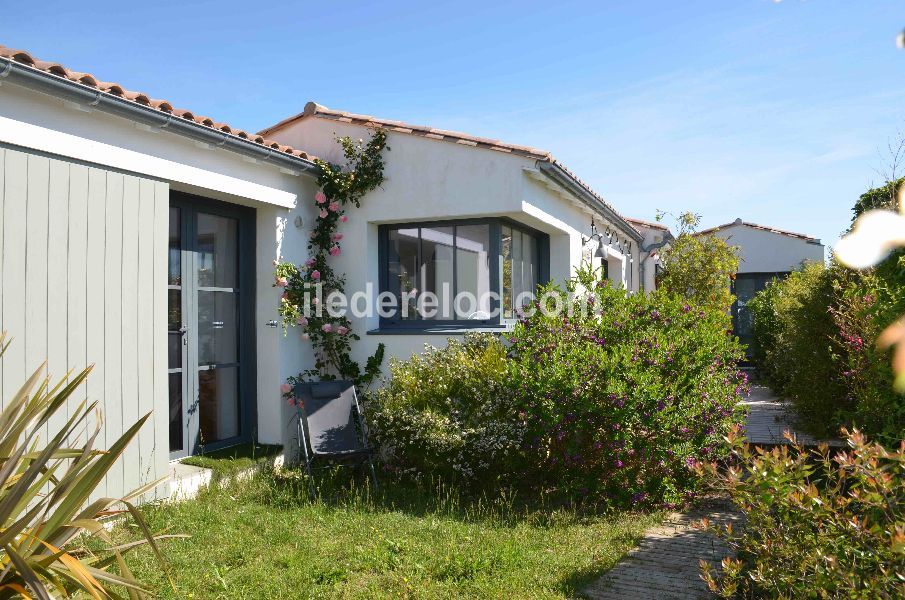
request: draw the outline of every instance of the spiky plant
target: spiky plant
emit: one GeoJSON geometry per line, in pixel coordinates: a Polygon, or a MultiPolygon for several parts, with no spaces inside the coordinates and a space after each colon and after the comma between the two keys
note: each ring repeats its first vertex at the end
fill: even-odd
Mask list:
{"type": "MultiPolygon", "coordinates": [[[[102,498],[90,500],[92,493],[148,418],[144,416],[105,451],[93,447],[100,428],[88,429],[88,417],[96,408],[97,402],[80,401],[59,431],[51,431],[49,440],[41,440],[39,434],[58,411],[65,413],[67,401],[88,376],[91,366],[76,374],[72,371],[52,387],[43,364],[7,403],[0,414],[0,598],[18,597],[47,599],[86,594],[94,599],[143,598],[149,591],[131,573],[123,558],[125,551],[148,544],[166,568],[156,542],[165,536],[153,535],[131,501],[152,490],[161,481],[155,481],[136,490],[124,498],[102,498]],[[143,533],[142,540],[120,545],[114,543],[104,528],[103,520],[127,512],[143,533]],[[106,550],[91,553],[83,546],[90,536],[98,538],[106,550]],[[109,570],[115,563],[117,572],[109,570]]],[[[0,336],[0,358],[9,346],[5,331],[0,336]]]]}

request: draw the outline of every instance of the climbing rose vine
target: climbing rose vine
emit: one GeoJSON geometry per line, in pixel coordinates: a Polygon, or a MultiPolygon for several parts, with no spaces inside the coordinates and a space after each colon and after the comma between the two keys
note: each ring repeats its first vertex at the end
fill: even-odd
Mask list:
{"type": "Polygon", "coordinates": [[[332,293],[344,293],[344,276],[333,272],[329,259],[340,255],[343,235],[338,226],[348,221],[347,210],[350,206],[359,207],[362,197],[382,183],[384,166],[382,151],[387,149],[385,132],[376,129],[367,142],[344,137],[336,139],[343,149],[345,167],[319,159],[315,161],[319,168],[318,183],[320,189],[313,198],[317,212],[317,218],[308,243],[309,259],[299,265],[281,260],[275,261],[274,285],[283,289],[279,309],[285,332],[291,327],[300,327],[302,339],[312,343],[315,355],[315,368],[304,371],[291,380],[300,381],[308,379],[332,380],[337,378],[354,380],[357,384],[367,384],[377,376],[383,359],[384,347],[380,344],[363,368],[350,357],[351,342],[361,338],[352,331],[350,320],[345,316],[332,316],[317,304],[327,302],[332,293]],[[322,294],[316,293],[318,283],[322,294]]]}

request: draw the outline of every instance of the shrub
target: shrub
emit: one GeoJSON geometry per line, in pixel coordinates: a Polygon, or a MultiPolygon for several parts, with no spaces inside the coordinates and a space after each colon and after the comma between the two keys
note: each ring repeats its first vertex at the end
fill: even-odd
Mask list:
{"type": "MultiPolygon", "coordinates": [[[[137,490],[124,499],[102,498],[89,501],[89,497],[150,415],[144,416],[105,451],[92,447],[98,431],[85,433],[88,417],[95,411],[96,403],[83,402],[69,408],[70,416],[61,429],[42,446],[38,438],[54,415],[67,412],[67,402],[89,374],[90,368],[51,386],[41,366],[8,402],[0,415],[0,504],[2,508],[0,558],[0,597],[69,597],[78,592],[94,598],[119,598],[124,589],[132,599],[148,589],[131,575],[122,554],[147,542],[161,561],[155,540],[165,536],[152,536],[140,514],[129,501],[156,487],[156,482],[137,490]],[[144,536],[144,540],[119,546],[112,542],[101,520],[125,512],[129,513],[144,536]],[[88,552],[81,544],[87,538],[82,535],[100,539],[104,549],[97,553],[88,552]],[[108,570],[115,562],[119,573],[108,570]],[[73,444],[81,436],[83,441],[73,444]]],[[[0,358],[8,347],[4,331],[0,336],[0,358]]]]}
{"type": "Polygon", "coordinates": [[[489,334],[468,334],[463,341],[450,340],[445,348],[426,347],[424,355],[416,355],[407,361],[393,360],[390,365],[391,379],[368,398],[365,409],[372,439],[381,446],[392,467],[420,474],[434,474],[466,482],[487,484],[502,479],[508,480],[514,474],[525,425],[518,417],[519,410],[509,384],[506,349],[497,337],[489,334]]]}
{"type": "Polygon", "coordinates": [[[745,390],[746,377],[735,368],[743,353],[739,344],[727,334],[725,313],[699,308],[664,292],[631,295],[595,278],[593,273],[584,269],[568,291],[586,290],[577,296],[550,286],[544,291],[556,294],[568,309],[565,315],[547,316],[540,310],[520,321],[511,337],[513,379],[527,415],[527,460],[537,481],[570,492],[606,498],[613,505],[678,503],[692,495],[698,480],[688,466],[723,455],[722,436],[741,418],[736,403],[745,390]]]}
{"type": "Polygon", "coordinates": [[[735,464],[722,473],[715,464],[702,465],[699,472],[711,478],[717,491],[727,492],[747,517],[742,529],[713,528],[734,547],[738,557],[724,559],[720,576],[707,561],[701,561],[703,575],[711,590],[723,597],[768,597],[787,598],[810,597],[889,598],[905,597],[905,444],[894,453],[877,444],[868,444],[860,432],[856,431],[846,436],[850,450],[833,457],[826,446],[808,453],[798,446],[775,448],[769,451],[744,445],[737,432],[730,436],[735,464]]]}

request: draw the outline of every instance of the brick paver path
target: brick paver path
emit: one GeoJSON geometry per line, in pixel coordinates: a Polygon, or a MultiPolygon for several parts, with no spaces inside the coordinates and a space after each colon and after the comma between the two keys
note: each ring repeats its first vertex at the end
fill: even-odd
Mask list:
{"type": "MultiPolygon", "coordinates": [[[[692,524],[706,517],[717,523],[741,522],[743,516],[726,500],[711,503],[684,513],[672,513],[662,524],[647,531],[638,548],[632,551],[615,567],[585,590],[588,598],[628,600],[639,599],[678,600],[712,597],[700,576],[699,559],[705,559],[717,565],[730,551],[725,543],[708,533],[694,528],[692,524]]],[[[743,403],[748,409],[746,435],[749,443],[768,446],[788,443],[783,434],[785,430],[793,431],[802,445],[817,445],[820,441],[804,433],[795,430],[793,413],[787,403],[781,401],[768,387],[753,385],[749,396],[743,403]]],[[[825,440],[831,446],[842,445],[841,440],[825,440]]]]}
{"type": "Polygon", "coordinates": [[[667,600],[679,600],[707,598],[710,594],[699,574],[699,559],[705,559],[717,565],[729,552],[728,546],[722,541],[708,533],[695,528],[692,524],[707,516],[714,523],[741,522],[741,514],[727,501],[713,501],[708,505],[683,513],[672,513],[662,524],[647,531],[639,546],[628,554],[618,565],[584,591],[586,596],[595,600],[617,599],[622,600],[646,599],[667,600]]]}

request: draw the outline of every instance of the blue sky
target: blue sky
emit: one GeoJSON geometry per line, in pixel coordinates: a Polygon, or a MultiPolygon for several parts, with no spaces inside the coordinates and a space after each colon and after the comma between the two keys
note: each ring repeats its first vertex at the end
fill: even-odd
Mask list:
{"type": "Polygon", "coordinates": [[[905,129],[905,51],[895,49],[894,36],[905,24],[905,4],[899,0],[740,0],[539,2],[521,1],[443,1],[175,2],[9,2],[0,12],[0,44],[19,48],[243,128],[257,130],[299,111],[309,99],[330,107],[456,130],[549,149],[626,215],[652,219],[656,210],[700,212],[708,226],[740,218],[815,235],[832,244],[849,222],[850,207],[888,162],[881,151],[905,129]]]}

